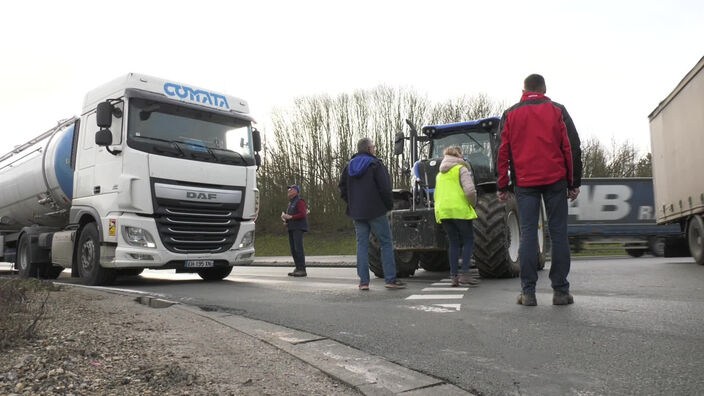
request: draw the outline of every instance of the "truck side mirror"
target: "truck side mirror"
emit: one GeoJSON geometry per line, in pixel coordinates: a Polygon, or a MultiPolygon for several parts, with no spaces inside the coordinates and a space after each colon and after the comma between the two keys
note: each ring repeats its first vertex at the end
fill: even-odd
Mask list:
{"type": "Polygon", "coordinates": [[[96,145],[101,146],[110,146],[112,143],[112,132],[108,129],[102,129],[97,132],[96,131],[95,140],[96,145]]]}
{"type": "Polygon", "coordinates": [[[261,150],[261,133],[255,128],[253,128],[252,132],[254,151],[256,152],[260,152],[261,150]]]}
{"type": "Polygon", "coordinates": [[[404,133],[400,132],[395,135],[394,146],[394,155],[399,155],[403,154],[404,150],[404,144],[405,138],[404,133]]]}
{"type": "Polygon", "coordinates": [[[113,111],[113,106],[110,102],[106,101],[104,102],[98,103],[96,111],[96,116],[97,126],[101,128],[110,128],[112,123],[113,111]]]}

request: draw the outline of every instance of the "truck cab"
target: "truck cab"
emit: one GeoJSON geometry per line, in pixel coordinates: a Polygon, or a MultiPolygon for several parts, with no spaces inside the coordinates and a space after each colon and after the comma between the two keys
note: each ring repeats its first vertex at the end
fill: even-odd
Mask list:
{"type": "MultiPolygon", "coordinates": [[[[260,163],[258,152],[261,146],[259,132],[254,129],[247,102],[238,98],[155,77],[131,73],[87,93],[81,116],[64,129],[71,129],[69,155],[62,159],[70,169],[63,177],[59,196],[52,199],[69,203],[61,229],[43,228],[38,234],[51,234],[52,244],[43,248],[50,252],[49,266],[71,268],[73,276],[81,276],[87,284],[109,284],[116,275],[140,273],[143,268],[174,269],[179,272],[196,272],[205,280],[222,279],[230,273],[232,265],[252,264],[254,256],[254,231],[259,201],[255,174],[260,163]]],[[[22,256],[18,241],[17,260],[32,265],[47,265],[22,256]]]]}

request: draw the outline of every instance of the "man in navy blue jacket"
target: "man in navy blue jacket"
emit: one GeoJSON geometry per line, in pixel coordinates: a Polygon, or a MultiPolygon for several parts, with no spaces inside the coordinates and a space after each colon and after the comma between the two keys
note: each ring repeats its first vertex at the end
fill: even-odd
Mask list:
{"type": "Polygon", "coordinates": [[[369,290],[369,242],[370,232],[374,233],[381,246],[382,260],[386,288],[393,289],[405,288],[405,284],[396,279],[396,271],[390,226],[386,213],[393,208],[393,201],[390,178],[387,169],[381,160],[374,156],[375,146],[372,140],[368,138],[361,138],[357,145],[357,151],[343,171],[338,186],[341,194],[341,198],[347,202],[347,215],[353,219],[357,238],[357,269],[360,280],[359,290],[369,290]]]}

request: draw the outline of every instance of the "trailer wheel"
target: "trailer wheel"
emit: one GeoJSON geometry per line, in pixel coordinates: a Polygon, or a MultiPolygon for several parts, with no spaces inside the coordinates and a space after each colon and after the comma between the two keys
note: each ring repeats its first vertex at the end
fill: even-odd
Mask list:
{"type": "MultiPolygon", "coordinates": [[[[419,261],[417,252],[404,250],[403,251],[395,250],[394,253],[395,264],[396,264],[397,277],[402,278],[408,277],[413,275],[418,267],[419,261]]],[[[383,266],[381,256],[381,247],[376,237],[372,234],[370,234],[369,254],[369,268],[376,277],[383,278],[384,276],[383,266]]]]}
{"type": "Polygon", "coordinates": [[[17,246],[16,261],[16,266],[19,272],[19,276],[22,278],[37,277],[38,270],[36,264],[31,263],[30,254],[30,243],[28,234],[23,234],[20,238],[17,246]]]}
{"type": "Polygon", "coordinates": [[[476,265],[481,276],[487,278],[515,277],[519,275],[520,269],[518,258],[518,249],[520,241],[520,231],[517,204],[514,195],[505,203],[500,202],[494,193],[480,194],[475,210],[479,217],[474,221],[475,235],[474,256],[476,265]]]}
{"type": "Polygon", "coordinates": [[[687,238],[690,252],[696,263],[700,265],[704,265],[704,221],[701,216],[696,215],[691,218],[688,227],[687,234],[687,238]]]}
{"type": "Polygon", "coordinates": [[[419,253],[419,266],[427,271],[434,272],[440,272],[449,271],[448,255],[446,251],[441,251],[437,252],[427,252],[419,253]]]}
{"type": "Polygon", "coordinates": [[[228,266],[226,267],[221,267],[207,268],[198,270],[198,275],[205,281],[219,281],[231,274],[233,266],[228,266]]]}
{"type": "Polygon", "coordinates": [[[88,223],[83,228],[80,234],[78,246],[78,262],[79,272],[84,284],[93,286],[98,285],[106,285],[111,283],[115,280],[116,272],[114,269],[105,268],[100,265],[100,243],[98,231],[95,223],[88,223]]]}

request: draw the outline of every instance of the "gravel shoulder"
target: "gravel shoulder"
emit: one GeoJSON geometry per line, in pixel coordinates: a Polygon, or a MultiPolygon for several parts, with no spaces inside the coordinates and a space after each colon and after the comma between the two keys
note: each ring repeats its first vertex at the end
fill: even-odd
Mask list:
{"type": "Polygon", "coordinates": [[[0,352],[0,394],[83,395],[101,394],[114,395],[177,394],[182,395],[241,394],[248,395],[358,395],[357,391],[288,354],[251,336],[174,308],[152,308],[136,303],[134,298],[79,288],[64,287],[58,291],[51,291],[45,317],[40,323],[38,337],[29,341],[22,341],[0,352]]]}

